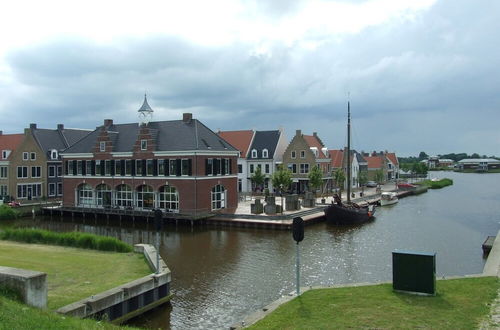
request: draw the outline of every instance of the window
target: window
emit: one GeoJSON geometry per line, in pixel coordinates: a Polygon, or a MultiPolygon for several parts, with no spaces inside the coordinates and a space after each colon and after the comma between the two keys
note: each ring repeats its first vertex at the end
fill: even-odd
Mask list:
{"type": "Polygon", "coordinates": [[[242,173],[243,169],[242,171],[242,165],[240,164],[238,164],[238,173],[242,173]]]}
{"type": "Polygon", "coordinates": [[[303,150],[301,151],[300,152],[300,158],[305,158],[305,151],[303,150]]]}
{"type": "Polygon", "coordinates": [[[93,190],[91,186],[87,184],[80,184],[82,185],[78,186],[77,192],[78,200],[78,205],[83,207],[88,206],[92,206],[93,204],[93,190]]]}
{"type": "Polygon", "coordinates": [[[210,158],[206,160],[206,175],[211,176],[213,175],[213,160],[214,159],[210,158]]]}
{"type": "Polygon", "coordinates": [[[254,164],[250,164],[250,173],[254,173],[254,164]]]}
{"type": "Polygon", "coordinates": [[[141,150],[147,150],[147,140],[141,140],[141,150]]]}
{"type": "Polygon", "coordinates": [[[225,208],[226,192],[225,188],[221,185],[217,185],[212,188],[211,197],[212,210],[216,210],[225,208]]]}
{"type": "Polygon", "coordinates": [[[7,159],[10,153],[9,150],[2,150],[2,157],[3,159],[7,159]]]}
{"type": "Polygon", "coordinates": [[[57,160],[58,156],[58,154],[57,150],[52,150],[51,153],[51,159],[53,160],[57,160]]]}
{"type": "Polygon", "coordinates": [[[92,161],[88,160],[86,161],[85,170],[85,175],[90,176],[92,175],[92,161]]]}
{"type": "Polygon", "coordinates": [[[265,173],[268,174],[270,173],[270,165],[269,164],[265,164],[265,173]]]}
{"type": "Polygon", "coordinates": [[[154,193],[153,188],[147,185],[143,185],[138,188],[137,193],[137,206],[141,208],[154,208],[154,198],[155,194],[154,193]]]}
{"type": "Polygon", "coordinates": [[[231,174],[230,171],[230,159],[223,159],[224,165],[224,173],[222,174],[227,175],[231,174]]]}
{"type": "Polygon", "coordinates": [[[83,165],[81,160],[78,160],[77,163],[77,175],[82,175],[83,171],[83,165]]]}
{"type": "Polygon", "coordinates": [[[34,178],[40,178],[41,176],[41,167],[39,166],[32,166],[31,169],[31,177],[34,178]]]}
{"type": "Polygon", "coordinates": [[[135,175],[138,176],[142,176],[143,174],[143,163],[141,159],[137,159],[136,162],[135,175]]]}
{"type": "Polygon", "coordinates": [[[106,142],[104,141],[100,141],[100,149],[99,147],[100,152],[105,152],[106,148],[106,142]]]}
{"type": "Polygon", "coordinates": [[[146,171],[147,169],[146,175],[148,176],[152,176],[153,174],[153,168],[154,166],[153,161],[152,159],[148,159],[146,162],[146,171]]]}
{"type": "Polygon", "coordinates": [[[296,151],[291,151],[291,158],[294,159],[296,158],[296,151]]]}
{"type": "Polygon", "coordinates": [[[17,169],[17,178],[28,178],[28,167],[26,166],[18,166],[17,169]]]}
{"type": "Polygon", "coordinates": [[[61,177],[62,175],[62,167],[63,166],[59,165],[57,167],[57,177],[61,177]]]}
{"type": "Polygon", "coordinates": [[[56,184],[54,183],[49,183],[49,187],[48,196],[51,197],[55,196],[56,194],[56,184]]]}
{"type": "Polygon", "coordinates": [[[268,150],[266,149],[265,148],[262,152],[262,158],[268,158],[268,150]]]}
{"type": "Polygon", "coordinates": [[[56,167],[53,165],[49,165],[49,178],[54,178],[56,175],[56,167]]]}
{"type": "Polygon", "coordinates": [[[257,151],[254,149],[252,149],[251,154],[251,158],[257,158],[257,151]]]}
{"type": "Polygon", "coordinates": [[[128,159],[126,160],[125,161],[125,175],[127,176],[131,176],[132,172],[132,160],[128,159]]]}
{"type": "Polygon", "coordinates": [[[95,163],[95,174],[96,176],[100,176],[102,172],[101,167],[101,160],[96,160],[95,163]]]}
{"type": "Polygon", "coordinates": [[[0,178],[7,178],[8,176],[8,167],[6,166],[0,166],[0,178]]]}
{"type": "Polygon", "coordinates": [[[63,194],[63,186],[61,182],[60,182],[58,183],[57,184],[57,196],[62,196],[63,194]]]}
{"type": "Polygon", "coordinates": [[[105,169],[105,176],[110,176],[111,174],[111,162],[110,160],[106,160],[104,161],[105,169]]]}
{"type": "Polygon", "coordinates": [[[176,188],[171,186],[165,185],[160,188],[159,197],[159,208],[164,209],[169,212],[178,212],[179,210],[179,197],[176,188]]]}
{"type": "Polygon", "coordinates": [[[120,184],[116,189],[115,202],[118,206],[125,207],[131,207],[133,202],[132,195],[132,191],[131,187],[125,184],[120,184]]]}
{"type": "Polygon", "coordinates": [[[0,185],[0,196],[8,196],[8,186],[6,185],[0,185]]]}
{"type": "Polygon", "coordinates": [[[191,171],[190,164],[191,166],[191,160],[189,159],[182,159],[181,164],[182,171],[181,175],[184,176],[189,176],[191,171]]]}
{"type": "Polygon", "coordinates": [[[122,164],[121,160],[116,160],[115,163],[115,175],[120,176],[122,173],[122,164]]]}
{"type": "Polygon", "coordinates": [[[295,164],[288,164],[288,169],[294,174],[298,173],[297,172],[297,165],[295,164]]]}
{"type": "Polygon", "coordinates": [[[163,159],[159,159],[158,162],[158,169],[157,171],[159,176],[161,176],[165,175],[165,161],[167,161],[163,159]]]}
{"type": "Polygon", "coordinates": [[[73,160],[72,162],[71,160],[66,162],[67,166],[67,175],[73,175],[74,171],[73,173],[73,160]]]}
{"type": "Polygon", "coordinates": [[[27,152],[23,152],[23,160],[29,160],[29,153],[27,152]]]}
{"type": "Polygon", "coordinates": [[[96,187],[96,205],[99,207],[110,207],[112,204],[112,191],[110,186],[106,184],[101,184],[96,187]]]}
{"type": "Polygon", "coordinates": [[[176,176],[177,174],[177,163],[175,159],[170,159],[169,162],[169,175],[172,176],[176,176]]]}
{"type": "Polygon", "coordinates": [[[26,199],[30,200],[34,198],[38,198],[41,197],[41,183],[36,183],[34,184],[18,184],[17,187],[17,198],[22,199],[26,199]]]}
{"type": "Polygon", "coordinates": [[[31,161],[36,160],[36,153],[35,152],[31,152],[30,155],[30,159],[33,160],[31,161]]]}
{"type": "Polygon", "coordinates": [[[301,164],[300,165],[300,174],[308,174],[309,172],[309,164],[307,163],[303,163],[301,164]]]}

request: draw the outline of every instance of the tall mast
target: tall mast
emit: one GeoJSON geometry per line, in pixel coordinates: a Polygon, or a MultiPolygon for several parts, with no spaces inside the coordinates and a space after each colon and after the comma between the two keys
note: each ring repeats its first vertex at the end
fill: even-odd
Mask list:
{"type": "Polygon", "coordinates": [[[350,102],[348,99],[348,113],[347,134],[347,200],[348,204],[350,202],[351,188],[351,174],[350,153],[350,106],[350,102]]]}

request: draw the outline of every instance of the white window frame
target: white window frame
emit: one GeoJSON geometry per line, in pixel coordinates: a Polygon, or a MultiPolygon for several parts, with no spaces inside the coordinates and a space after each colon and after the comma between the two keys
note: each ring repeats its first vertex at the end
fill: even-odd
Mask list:
{"type": "Polygon", "coordinates": [[[41,166],[31,166],[31,177],[34,178],[41,178],[42,174],[41,176],[41,166]],[[33,172],[35,172],[34,176],[33,173],[33,172]]]}
{"type": "Polygon", "coordinates": [[[211,208],[212,210],[216,210],[225,209],[226,207],[226,195],[227,191],[223,185],[217,184],[219,185],[214,186],[211,191],[211,208]]]}
{"type": "Polygon", "coordinates": [[[49,178],[53,178],[56,177],[57,173],[56,174],[57,167],[54,165],[49,165],[48,168],[48,176],[49,178]],[[51,176],[51,169],[53,170],[53,174],[51,176]]]}
{"type": "Polygon", "coordinates": [[[256,149],[252,149],[251,154],[251,158],[257,158],[257,150],[256,149]]]}
{"type": "Polygon", "coordinates": [[[305,150],[301,150],[300,153],[300,158],[303,158],[301,159],[305,158],[305,150]]]}
{"type": "Polygon", "coordinates": [[[8,167],[6,166],[0,166],[0,178],[4,179],[8,178],[8,167]]]}
{"type": "Polygon", "coordinates": [[[7,159],[8,155],[8,150],[2,150],[2,157],[3,159],[7,159]]]}
{"type": "Polygon", "coordinates": [[[268,158],[269,156],[269,154],[268,149],[263,149],[262,154],[262,158],[268,158]]]}
{"type": "Polygon", "coordinates": [[[105,152],[106,148],[106,141],[100,141],[100,145],[99,143],[100,148],[100,152],[105,152]]]}
{"type": "Polygon", "coordinates": [[[29,159],[29,152],[23,152],[22,157],[24,161],[30,160],[29,159]]]}
{"type": "Polygon", "coordinates": [[[8,185],[3,184],[1,185],[0,186],[0,196],[6,196],[10,195],[8,193],[8,185]]]}
{"type": "Polygon", "coordinates": [[[35,161],[36,159],[36,152],[30,152],[30,159],[31,161],[35,161]]]}
{"type": "Polygon", "coordinates": [[[141,150],[143,151],[147,150],[147,140],[143,139],[141,139],[141,150]]]}
{"type": "Polygon", "coordinates": [[[54,183],[49,183],[48,186],[48,196],[51,197],[52,197],[56,196],[57,193],[56,188],[56,184],[54,183]],[[53,193],[51,193],[51,186],[53,190],[53,193]]]}
{"type": "Polygon", "coordinates": [[[63,194],[63,186],[62,182],[58,182],[56,187],[57,191],[56,192],[57,196],[62,196],[63,194]]]}
{"type": "Polygon", "coordinates": [[[58,154],[57,150],[52,150],[51,153],[51,159],[53,160],[57,160],[58,158],[58,154]]]}
{"type": "Polygon", "coordinates": [[[160,187],[159,192],[158,198],[159,198],[158,204],[160,209],[163,209],[169,212],[178,213],[179,211],[179,195],[177,190],[174,186],[167,185],[160,187]]]}
{"type": "Polygon", "coordinates": [[[296,151],[294,150],[292,151],[291,152],[291,157],[292,159],[296,159],[296,151]]]}
{"type": "Polygon", "coordinates": [[[16,169],[16,174],[18,179],[28,178],[28,166],[17,166],[16,169]],[[21,172],[22,176],[19,176],[19,168],[22,168],[21,172]],[[24,173],[25,171],[26,173],[26,174],[24,173]]]}

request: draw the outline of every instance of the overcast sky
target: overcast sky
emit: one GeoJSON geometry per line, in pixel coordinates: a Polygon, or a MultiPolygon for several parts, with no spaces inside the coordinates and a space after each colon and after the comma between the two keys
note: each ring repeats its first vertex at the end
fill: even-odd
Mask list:
{"type": "Polygon", "coordinates": [[[425,151],[429,154],[460,152],[500,155],[500,0],[386,0],[288,1],[284,0],[224,1],[16,1],[3,3],[0,25],[0,129],[5,133],[19,133],[32,122],[43,128],[55,128],[59,122],[70,128],[96,128],[108,117],[121,124],[138,120],[137,112],[146,92],[156,120],[181,119],[183,112],[190,112],[214,131],[246,129],[267,130],[283,127],[289,140],[299,128],[306,135],[316,131],[328,148],[341,149],[346,142],[347,99],[350,94],[353,123],[353,147],[359,150],[389,150],[405,156],[425,151]]]}

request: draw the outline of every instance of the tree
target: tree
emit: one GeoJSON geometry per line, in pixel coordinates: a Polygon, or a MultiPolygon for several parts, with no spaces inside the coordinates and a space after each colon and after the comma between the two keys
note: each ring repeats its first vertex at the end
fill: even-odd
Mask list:
{"type": "Polygon", "coordinates": [[[382,169],[378,169],[380,170],[376,170],[374,176],[375,181],[379,184],[381,184],[384,180],[384,174],[382,169]]]}
{"type": "Polygon", "coordinates": [[[309,180],[309,184],[313,191],[314,193],[323,183],[323,174],[321,169],[317,166],[313,166],[312,170],[309,172],[308,176],[309,180]]]}
{"type": "Polygon", "coordinates": [[[339,168],[338,169],[334,171],[332,176],[336,186],[340,189],[340,195],[343,188],[346,177],[343,170],[339,168]]]}
{"type": "Polygon", "coordinates": [[[259,166],[258,165],[256,169],[254,172],[251,177],[251,181],[254,183],[255,187],[256,188],[260,186],[264,183],[265,179],[265,177],[262,173],[261,167],[259,166]]]}
{"type": "Polygon", "coordinates": [[[423,151],[422,150],[419,154],[418,158],[420,159],[418,160],[421,160],[429,158],[429,156],[423,151]]]}
{"type": "Polygon", "coordinates": [[[290,170],[289,169],[285,169],[282,165],[280,165],[277,171],[275,171],[271,178],[273,186],[280,189],[280,193],[281,192],[288,190],[292,183],[292,174],[290,170]]]}
{"type": "Polygon", "coordinates": [[[364,171],[360,171],[358,177],[358,181],[361,186],[362,190],[363,193],[364,191],[364,187],[368,180],[367,172],[363,170],[364,171]]]}

